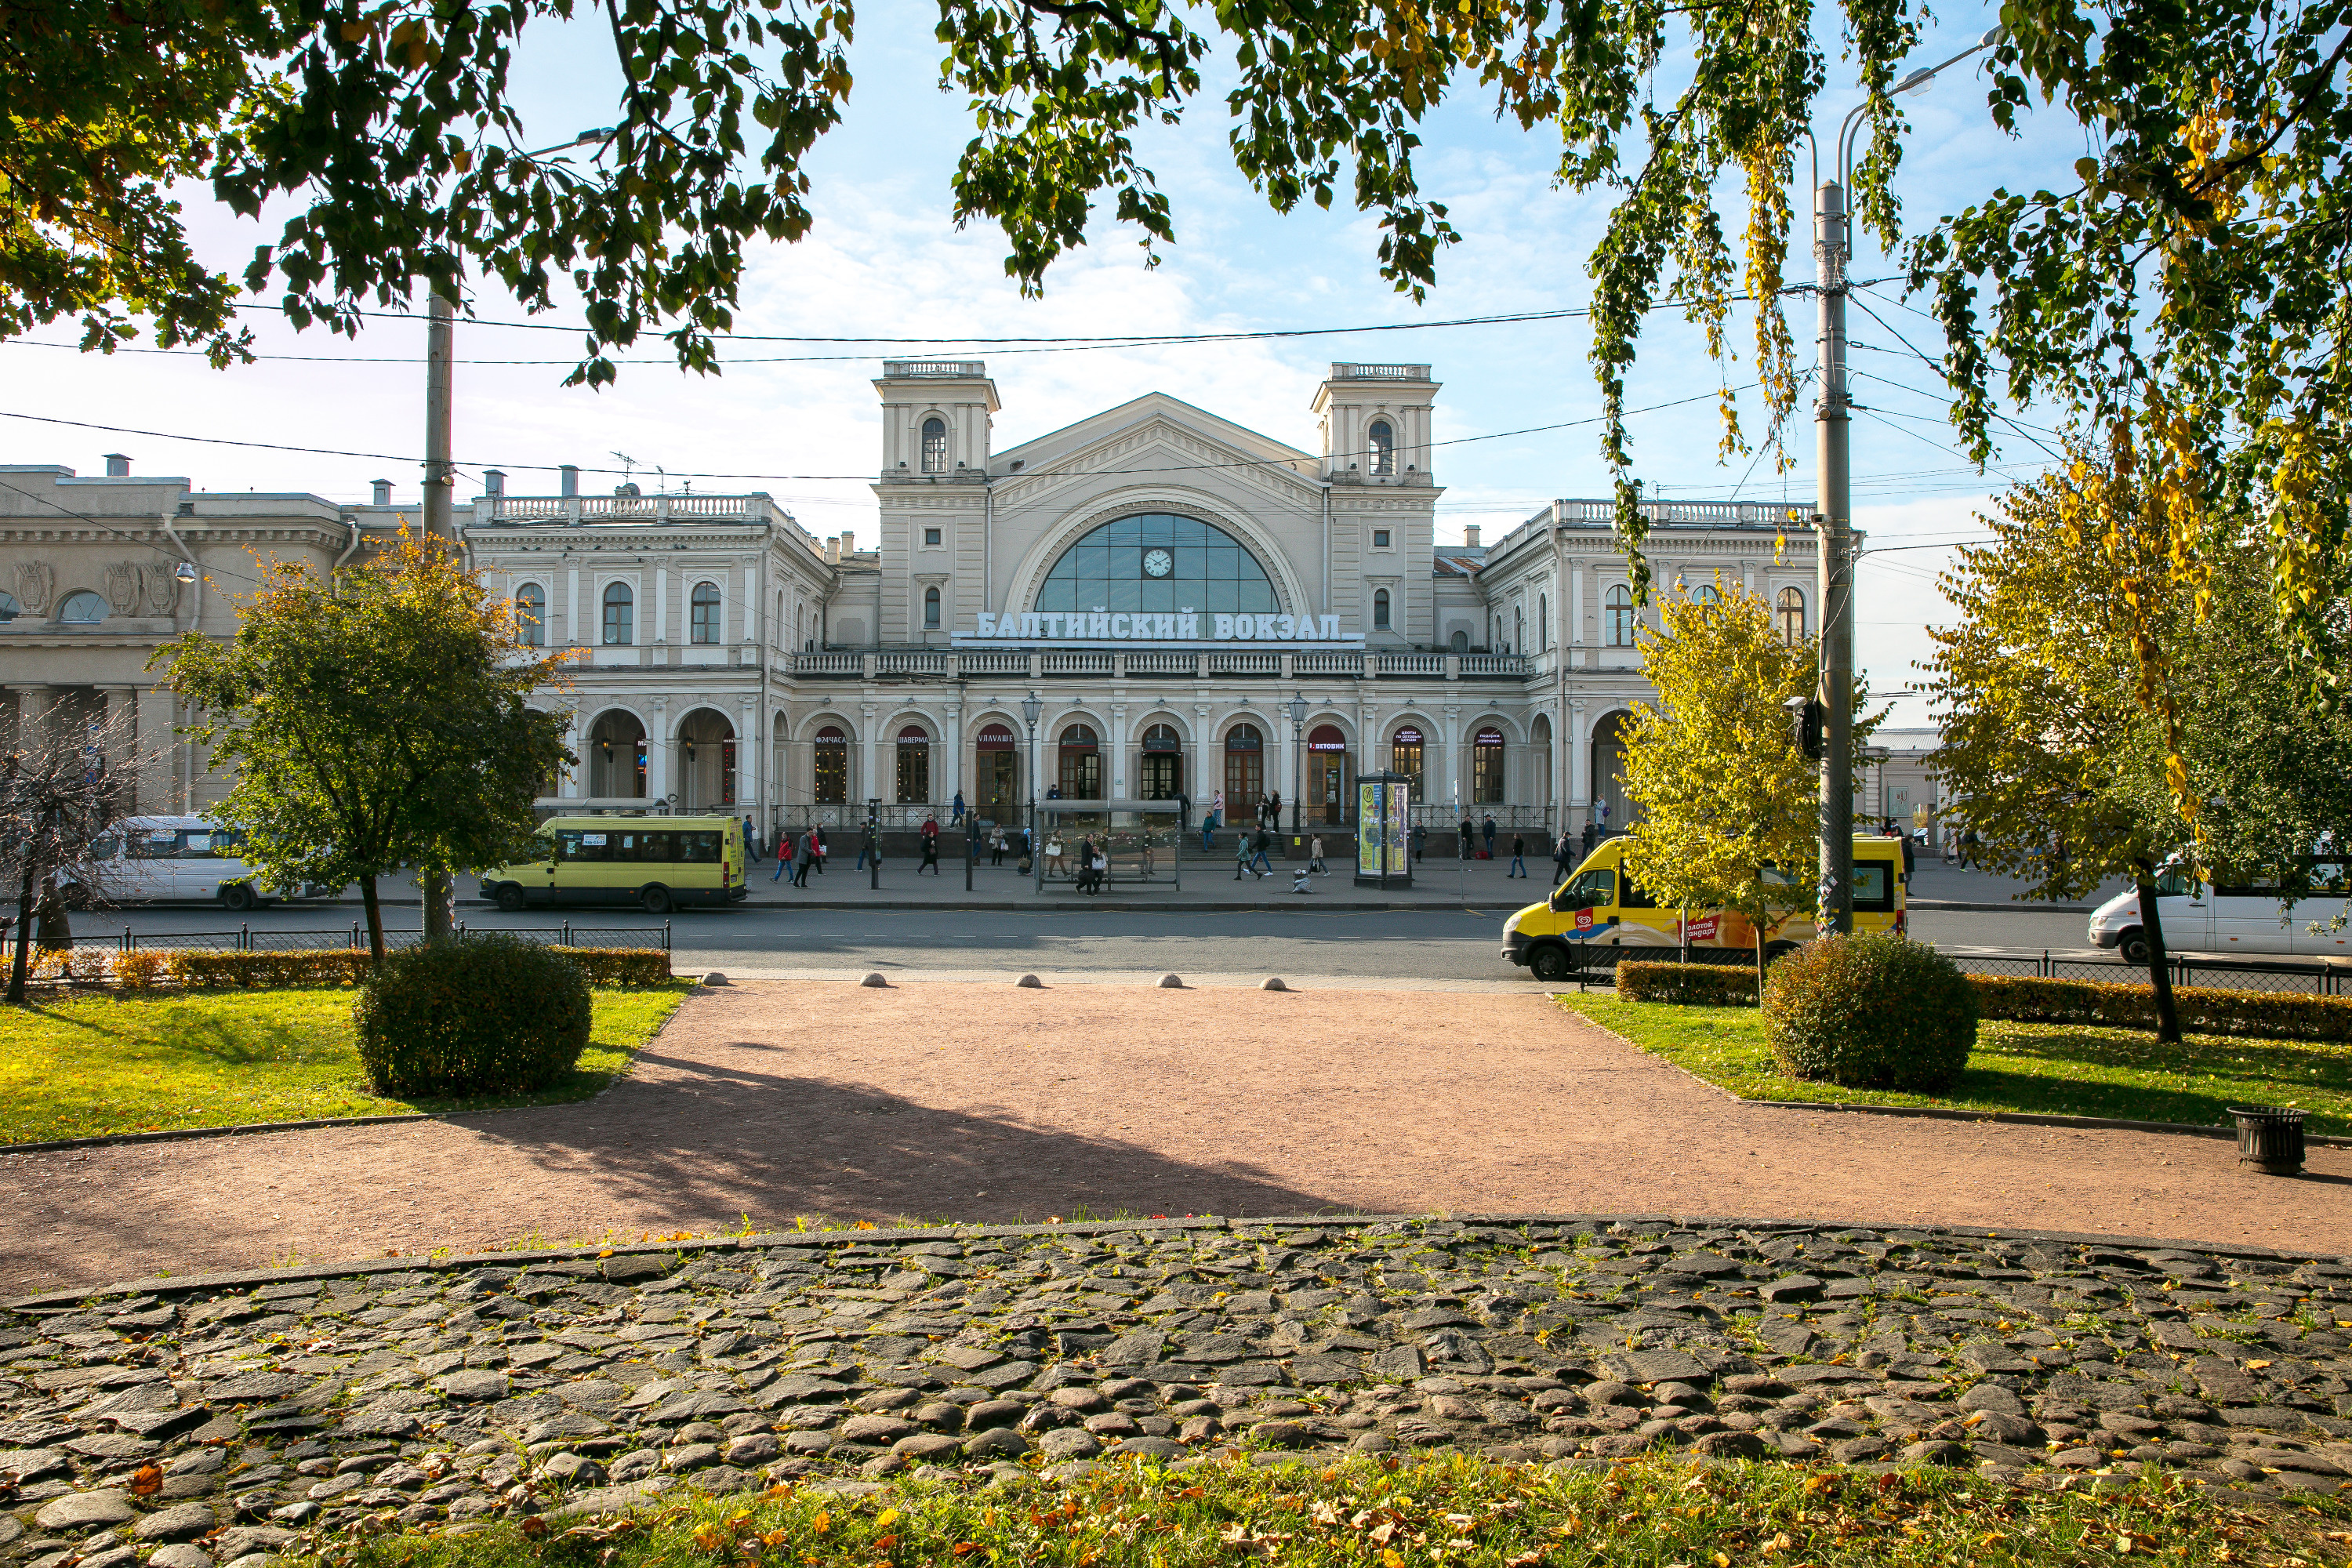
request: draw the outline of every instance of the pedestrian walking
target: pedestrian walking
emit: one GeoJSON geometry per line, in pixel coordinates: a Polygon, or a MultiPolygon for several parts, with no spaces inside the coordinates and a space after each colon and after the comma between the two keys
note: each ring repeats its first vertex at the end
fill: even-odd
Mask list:
{"type": "Polygon", "coordinates": [[[1069,869],[1064,846],[1058,837],[1049,837],[1044,847],[1045,875],[1052,877],[1066,875],[1069,869]]]}
{"type": "Polygon", "coordinates": [[[1325,850],[1322,837],[1318,834],[1310,837],[1310,847],[1309,867],[1315,873],[1325,875],[1329,874],[1324,859],[1325,850]]]}
{"type": "Polygon", "coordinates": [[[1512,857],[1509,869],[1507,873],[1507,878],[1515,877],[1524,879],[1528,875],[1524,861],[1525,844],[1523,837],[1515,835],[1512,844],[1512,857]]]}
{"type": "Polygon", "coordinates": [[[1213,851],[1213,840],[1215,819],[1213,814],[1204,816],[1202,830],[1202,852],[1205,856],[1213,851]]]}
{"type": "Polygon", "coordinates": [[[772,883],[783,878],[789,870],[794,877],[794,885],[798,885],[796,866],[798,840],[788,834],[779,838],[775,869],[772,874],[772,883]]]}
{"type": "Polygon", "coordinates": [[[1241,880],[1251,869],[1251,836],[1247,832],[1236,831],[1236,865],[1235,880],[1241,880]]]}
{"type": "Polygon", "coordinates": [[[743,837],[747,859],[753,862],[760,858],[759,843],[752,816],[747,814],[743,820],[743,837]]]}
{"type": "Polygon", "coordinates": [[[1007,847],[1005,835],[1002,825],[992,827],[991,841],[991,866],[1001,866],[1007,847]]]}
{"type": "Polygon", "coordinates": [[[793,885],[803,889],[808,886],[808,878],[812,868],[822,869],[823,848],[818,831],[814,826],[801,842],[801,851],[796,867],[793,885]]]}
{"type": "Polygon", "coordinates": [[[1577,852],[1575,839],[1564,828],[1554,847],[1555,875],[1553,879],[1555,886],[1566,880],[1573,868],[1577,852]]]}
{"type": "Polygon", "coordinates": [[[1413,858],[1417,863],[1425,857],[1426,829],[1424,825],[1415,824],[1412,829],[1412,844],[1413,858]]]}
{"type": "Polygon", "coordinates": [[[951,805],[951,815],[950,826],[961,824],[966,814],[966,804],[960,788],[954,794],[951,805]]]}
{"type": "Polygon", "coordinates": [[[1481,829],[1486,858],[1490,859],[1494,858],[1497,831],[1496,825],[1490,812],[1485,815],[1481,829]]]}
{"type": "Polygon", "coordinates": [[[928,816],[921,830],[921,858],[918,869],[918,876],[924,868],[930,868],[935,876],[940,875],[939,854],[940,830],[934,816],[928,816]]]}
{"type": "Polygon", "coordinates": [[[1188,795],[1180,791],[1177,798],[1180,810],[1180,835],[1189,832],[1190,824],[1189,820],[1190,802],[1188,795]]]}
{"type": "Polygon", "coordinates": [[[1209,816],[1204,820],[1204,828],[1212,830],[1222,825],[1225,810],[1224,794],[1221,789],[1214,792],[1209,816]]]}
{"type": "Polygon", "coordinates": [[[812,827],[811,836],[814,842],[813,868],[817,874],[824,874],[829,852],[829,841],[821,824],[812,827]]]}
{"type": "Polygon", "coordinates": [[[1270,826],[1278,831],[1282,823],[1283,804],[1281,795],[1276,791],[1268,799],[1268,821],[1270,826]]]}
{"type": "Polygon", "coordinates": [[[1597,822],[1589,820],[1582,832],[1582,846],[1585,856],[1590,857],[1600,837],[1600,829],[1597,822]]]}
{"type": "Polygon", "coordinates": [[[1269,853],[1272,843],[1272,834],[1262,826],[1256,833],[1254,842],[1255,852],[1251,864],[1252,870],[1261,878],[1272,874],[1269,853]]]}

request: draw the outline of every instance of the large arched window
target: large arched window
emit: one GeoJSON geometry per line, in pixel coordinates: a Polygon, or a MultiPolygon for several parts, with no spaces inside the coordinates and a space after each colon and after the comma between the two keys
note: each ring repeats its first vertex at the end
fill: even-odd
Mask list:
{"type": "Polygon", "coordinates": [[[1505,737],[1500,728],[1486,726],[1480,729],[1474,737],[1473,760],[1472,801],[1480,804],[1499,804],[1505,802],[1505,737]]]}
{"type": "Polygon", "coordinates": [[[606,646],[625,646],[633,643],[633,592],[627,584],[618,582],[608,584],[604,592],[602,641],[606,646]]]}
{"type": "Polygon", "coordinates": [[[1713,605],[1720,603],[1720,593],[1712,584],[1702,584],[1694,587],[1689,594],[1693,603],[1705,605],[1713,605]]]}
{"type": "Polygon", "coordinates": [[[721,593],[715,584],[703,582],[695,585],[690,595],[690,642],[699,645],[718,644],[722,640],[721,593]]]}
{"type": "Polygon", "coordinates": [[[1155,513],[1126,517],[1094,529],[1069,546],[1048,574],[1035,601],[1036,611],[1046,614],[1096,611],[1172,613],[1188,607],[1200,613],[1279,614],[1281,602],[1265,568],[1244,545],[1224,531],[1191,517],[1155,513]]]}
{"type": "Polygon", "coordinates": [[[1617,584],[1609,588],[1605,601],[1605,644],[1613,647],[1632,647],[1634,641],[1634,616],[1632,595],[1626,584],[1617,584]]]}
{"type": "Polygon", "coordinates": [[[545,645],[545,616],[546,596],[542,587],[535,584],[524,584],[516,590],[513,602],[514,621],[519,639],[524,646],[541,647],[545,645]]]}
{"type": "Polygon", "coordinates": [[[1788,646],[1796,646],[1806,635],[1806,616],[1804,597],[1800,589],[1791,586],[1781,589],[1777,596],[1777,616],[1781,635],[1788,646]]]}
{"type": "Polygon", "coordinates": [[[1368,428],[1369,470],[1373,476],[1392,476],[1395,471],[1395,443],[1391,426],[1385,420],[1374,420],[1368,428]]]}
{"type": "Polygon", "coordinates": [[[924,590],[923,602],[923,623],[925,630],[939,630],[941,623],[941,597],[940,589],[936,586],[929,586],[924,590]]]}
{"type": "Polygon", "coordinates": [[[935,416],[924,420],[921,436],[921,471],[929,475],[946,472],[948,456],[948,426],[943,419],[935,416]]]}
{"type": "Polygon", "coordinates": [[[1388,629],[1391,625],[1391,595],[1386,588],[1376,589],[1373,596],[1372,623],[1375,629],[1388,629]]]}

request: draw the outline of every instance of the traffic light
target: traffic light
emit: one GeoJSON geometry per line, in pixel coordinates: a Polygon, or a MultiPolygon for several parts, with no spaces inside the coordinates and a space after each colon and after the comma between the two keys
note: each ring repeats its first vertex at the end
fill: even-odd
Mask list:
{"type": "Polygon", "coordinates": [[[1822,761],[1825,752],[1826,707],[1817,700],[1791,699],[1785,705],[1790,716],[1791,740],[1806,758],[1812,761],[1822,761]]]}

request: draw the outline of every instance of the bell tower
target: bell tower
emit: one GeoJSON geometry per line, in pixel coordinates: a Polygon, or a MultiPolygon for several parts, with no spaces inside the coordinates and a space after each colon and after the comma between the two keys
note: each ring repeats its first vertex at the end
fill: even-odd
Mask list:
{"type": "Polygon", "coordinates": [[[1335,483],[1403,486],[1431,486],[1430,452],[1432,408],[1438,384],[1431,379],[1429,364],[1333,363],[1310,406],[1321,420],[1323,477],[1335,483]]]}

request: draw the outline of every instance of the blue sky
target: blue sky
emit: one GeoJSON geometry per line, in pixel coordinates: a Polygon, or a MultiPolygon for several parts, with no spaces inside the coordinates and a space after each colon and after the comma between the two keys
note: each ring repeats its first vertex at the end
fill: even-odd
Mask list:
{"type": "MultiPolygon", "coordinates": [[[[1003,236],[950,224],[951,166],[971,132],[961,97],[939,92],[931,5],[889,0],[861,9],[848,119],[814,159],[815,230],[803,243],[755,251],[738,320],[740,331],[945,337],[1233,331],[1399,323],[1580,306],[1590,297],[1584,260],[1602,227],[1605,198],[1554,189],[1555,135],[1496,122],[1479,94],[1466,91],[1425,125],[1420,180],[1466,237],[1441,258],[1439,285],[1417,306],[1378,278],[1374,221],[1341,210],[1276,216],[1231,168],[1221,85],[1213,79],[1181,128],[1149,130],[1139,145],[1172,201],[1178,240],[1149,271],[1132,234],[1107,222],[1050,273],[1043,300],[1023,300],[1002,268],[1003,236]]],[[[1428,361],[1441,381],[1438,460],[1441,540],[1477,523],[1496,534],[1554,497],[1607,493],[1595,426],[1486,441],[1462,438],[1592,417],[1599,408],[1580,323],[1574,321],[1064,353],[986,353],[1003,402],[994,437],[1000,449],[1147,391],[1160,390],[1304,447],[1315,440],[1307,400],[1332,360],[1428,361]]],[[[469,466],[616,465],[615,451],[674,472],[856,475],[879,466],[873,358],[740,365],[713,379],[656,363],[625,366],[616,389],[562,389],[569,335],[460,326],[459,359],[549,359],[562,363],[458,366],[457,452],[469,466]]],[[[421,449],[421,325],[381,322],[355,343],[257,314],[266,353],[312,356],[215,372],[194,359],[8,345],[5,410],[164,432],[403,455],[421,449]]],[[[1880,546],[1961,538],[1998,480],[1979,476],[1951,448],[1933,373],[1892,335],[1937,353],[1937,330],[1885,289],[1869,299],[1887,326],[1854,312],[1856,514],[1880,546]]],[[[2078,132],[2052,137],[2056,117],[2013,141],[1994,130],[1967,66],[1906,105],[1913,126],[1899,188],[1914,226],[2007,184],[2055,181],[2081,150],[2078,132]]],[[[117,436],[0,419],[6,458],[102,472],[101,453],[130,452],[140,473],[185,473],[205,488],[306,490],[358,500],[379,476],[413,500],[416,470],[396,463],[117,436]]],[[[1711,400],[1633,418],[1639,477],[1668,497],[1809,498],[1814,479],[1810,414],[1791,426],[1792,472],[1741,458],[1720,465],[1711,400]]],[[[590,25],[533,31],[520,58],[520,99],[536,142],[611,121],[617,79],[594,17],[590,25]]],[[[1907,685],[1941,606],[1932,582],[1942,551],[1906,548],[1864,563],[1858,626],[1861,660],[1880,690],[1907,685]]],[[[1688,327],[1655,319],[1628,391],[1634,408],[1713,393],[1718,375],[1688,327]]],[[[859,480],[775,479],[755,485],[698,481],[697,489],[767,489],[814,532],[874,534],[872,497],[859,480]]],[[[189,210],[205,253],[234,270],[271,231],[226,216],[194,191],[189,210]]],[[[1969,5],[1938,16],[1917,58],[1934,64],[1976,39],[1991,14],[1969,5]]],[[[1856,101],[1850,68],[1834,66],[1824,121],[1856,101]]],[[[1811,363],[1812,305],[1789,301],[1801,361],[1811,363]]],[[[485,292],[476,309],[487,320],[520,319],[511,303],[485,292]]],[[[2029,473],[2042,455],[2020,440],[2004,455],[2029,473]]],[[[553,489],[552,480],[517,470],[510,489],[553,489]]],[[[1730,382],[1748,381],[1745,320],[1730,382]]],[[[1810,277],[1810,254],[1801,236],[1790,275],[1810,277]]],[[[1857,278],[1893,270],[1865,250],[1857,278]]]]}

